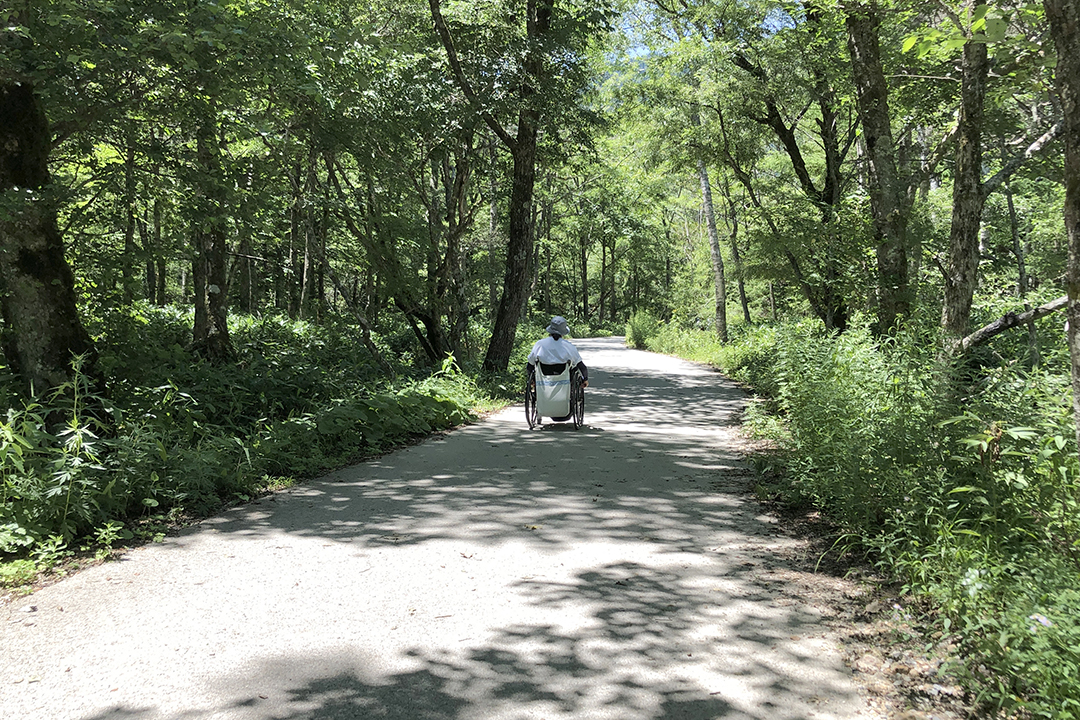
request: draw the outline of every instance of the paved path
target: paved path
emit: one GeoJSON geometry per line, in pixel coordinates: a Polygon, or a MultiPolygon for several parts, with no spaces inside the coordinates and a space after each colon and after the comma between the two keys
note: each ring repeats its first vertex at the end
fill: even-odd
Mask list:
{"type": "Polygon", "coordinates": [[[265,719],[524,720],[610,719],[615,720],[769,720],[872,717],[823,631],[819,610],[784,581],[783,563],[776,558],[793,544],[746,496],[746,471],[734,452],[732,418],[743,402],[742,393],[716,373],[675,359],[629,350],[610,339],[577,342],[592,372],[584,430],[555,425],[528,432],[520,406],[464,429],[224,513],[160,544],[142,548],[0,608],[0,718],[7,720],[265,719]]]}

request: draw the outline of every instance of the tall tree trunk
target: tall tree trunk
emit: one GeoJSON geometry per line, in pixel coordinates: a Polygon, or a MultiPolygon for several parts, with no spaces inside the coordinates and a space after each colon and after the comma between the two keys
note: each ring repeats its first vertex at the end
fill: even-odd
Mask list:
{"type": "Polygon", "coordinates": [[[732,194],[727,173],[723,173],[724,187],[724,194],[728,204],[730,232],[729,236],[733,261],[735,266],[738,294],[745,322],[748,326],[752,323],[747,297],[741,255],[738,242],[739,220],[738,208],[732,194]]]}
{"type": "Polygon", "coordinates": [[[4,322],[3,346],[9,368],[19,376],[26,394],[45,392],[73,379],[73,355],[85,356],[82,370],[100,391],[105,389],[98,369],[96,350],[77,313],[73,275],[65,257],[47,163],[51,141],[48,122],[32,81],[0,77],[0,201],[4,210],[0,212],[0,300],[4,322]]]}
{"type": "MultiPolygon", "coordinates": [[[[1017,262],[1017,295],[1023,302],[1024,311],[1029,311],[1033,308],[1027,300],[1028,284],[1025,256],[1010,180],[1006,179],[1003,186],[1006,197],[1012,243],[1013,252],[1017,262]]],[[[1027,322],[1027,329],[1029,348],[1029,366],[1034,367],[1038,366],[1041,361],[1038,345],[1038,336],[1034,320],[1027,322]]],[[[1002,160],[1006,161],[1004,139],[1001,137],[1001,144],[1002,160]]]]}
{"type": "Polygon", "coordinates": [[[164,306],[167,300],[166,293],[166,277],[167,265],[162,240],[162,233],[160,201],[155,197],[153,208],[153,245],[155,249],[157,266],[155,296],[155,303],[159,306],[164,306]]]}
{"type": "Polygon", "coordinates": [[[588,249],[591,239],[591,231],[592,227],[590,222],[588,230],[584,236],[579,236],[579,249],[580,269],[581,291],[581,314],[583,320],[588,321],[590,316],[589,288],[588,283],[588,249]]]}
{"type": "Polygon", "coordinates": [[[275,243],[272,249],[268,248],[272,266],[272,276],[275,310],[289,312],[289,298],[288,281],[286,277],[286,265],[287,259],[284,249],[280,243],[275,243]]]}
{"type": "Polygon", "coordinates": [[[608,304],[608,321],[613,324],[616,320],[618,311],[620,310],[617,281],[618,266],[617,261],[617,239],[613,238],[610,254],[610,265],[609,279],[610,300],[608,304]]]}
{"type": "Polygon", "coordinates": [[[536,96],[549,72],[543,52],[544,41],[551,34],[554,0],[527,0],[525,11],[526,34],[529,40],[523,63],[524,73],[518,91],[518,122],[515,136],[511,136],[493,115],[484,108],[465,75],[440,8],[440,0],[428,0],[431,13],[456,81],[476,111],[510,151],[513,159],[513,172],[509,210],[509,235],[503,286],[490,341],[482,366],[488,371],[503,371],[508,366],[518,324],[528,296],[528,283],[533,244],[532,207],[534,189],[537,142],[541,115],[536,96]]]}
{"type": "Polygon", "coordinates": [[[908,213],[903,201],[905,191],[898,176],[896,150],[892,134],[887,85],[879,47],[879,11],[875,0],[868,3],[853,3],[848,6],[846,19],[852,68],[857,92],[857,108],[868,158],[868,188],[873,219],[879,284],[878,293],[878,330],[883,334],[893,330],[899,318],[910,315],[911,298],[908,283],[907,235],[908,213]]]}
{"type": "Polygon", "coordinates": [[[1067,336],[1070,352],[1074,415],[1078,448],[1080,448],[1080,53],[1076,52],[1080,44],[1080,4],[1075,0],[1044,0],[1044,7],[1058,56],[1058,62],[1055,72],[1064,112],[1065,166],[1065,190],[1064,217],[1069,247],[1066,279],[1068,302],[1068,325],[1067,336]]]}
{"type": "Polygon", "coordinates": [[[215,108],[208,108],[196,137],[200,187],[197,194],[201,207],[196,227],[196,249],[198,254],[192,268],[196,271],[196,318],[193,330],[193,346],[196,352],[214,362],[226,361],[234,356],[227,321],[227,244],[224,215],[226,211],[222,181],[218,129],[215,108]],[[200,307],[205,314],[200,322],[200,307]]]}
{"type": "Polygon", "coordinates": [[[982,126],[989,65],[986,43],[969,40],[963,47],[961,101],[958,125],[949,251],[945,280],[945,296],[941,324],[951,345],[963,338],[969,328],[971,307],[978,280],[979,250],[979,230],[984,199],[981,175],[982,165],[982,126]]]}
{"type": "Polygon", "coordinates": [[[294,173],[289,177],[293,193],[292,202],[290,208],[290,223],[287,265],[285,272],[285,278],[287,285],[287,310],[289,317],[295,319],[300,313],[303,267],[300,261],[300,238],[302,230],[302,195],[300,181],[302,169],[298,163],[294,173]]]}
{"type": "Polygon", "coordinates": [[[151,237],[149,224],[146,215],[145,208],[143,214],[135,219],[144,259],[143,268],[144,277],[142,297],[149,303],[153,304],[155,297],[156,283],[156,264],[154,260],[154,247],[151,237]]]}
{"type": "Polygon", "coordinates": [[[466,343],[470,310],[463,252],[461,239],[471,224],[472,214],[468,206],[468,192],[472,177],[472,139],[470,136],[461,151],[454,154],[453,163],[448,156],[441,165],[446,227],[446,243],[443,262],[442,281],[444,310],[447,320],[449,349],[459,362],[467,355],[466,343]]]}
{"type": "Polygon", "coordinates": [[[521,112],[513,157],[513,175],[509,213],[509,236],[503,286],[488,349],[483,362],[484,369],[490,372],[505,370],[508,366],[519,319],[527,298],[530,263],[534,238],[531,222],[533,193],[535,181],[535,162],[538,112],[530,108],[521,112]]]}
{"type": "Polygon", "coordinates": [[[599,323],[603,324],[605,319],[607,292],[608,263],[607,246],[606,241],[602,238],[600,243],[601,251],[601,269],[599,283],[598,314],[598,319],[599,323]]]}
{"type": "Polygon", "coordinates": [[[138,253],[135,242],[136,226],[136,190],[134,132],[128,132],[127,147],[125,155],[125,185],[124,189],[125,219],[124,247],[122,263],[122,303],[124,307],[130,307],[135,297],[137,257],[138,253]]]}
{"type": "Polygon", "coordinates": [[[498,156],[494,142],[489,147],[489,160],[490,164],[489,177],[489,191],[490,197],[489,212],[488,243],[488,315],[493,319],[495,310],[498,300],[498,258],[497,249],[499,245],[498,204],[498,189],[497,164],[498,156]]]}
{"type": "Polygon", "coordinates": [[[317,179],[316,174],[316,158],[313,139],[308,160],[308,170],[304,193],[303,228],[304,244],[300,282],[299,318],[307,320],[313,319],[317,316],[316,303],[315,272],[318,253],[316,231],[316,209],[313,201],[316,194],[317,179]]]}
{"type": "Polygon", "coordinates": [[[255,310],[252,297],[252,267],[254,263],[251,258],[252,250],[249,230],[246,224],[239,230],[242,234],[239,246],[237,262],[237,270],[238,290],[235,294],[238,310],[243,313],[253,314],[255,310]]]}
{"type": "Polygon", "coordinates": [[[192,244],[193,256],[191,266],[191,275],[193,290],[193,341],[197,343],[209,336],[210,332],[210,324],[207,297],[207,257],[208,251],[206,233],[197,223],[192,229],[192,244]]]}
{"type": "Polygon", "coordinates": [[[703,201],[703,210],[705,217],[712,263],[714,298],[714,329],[719,340],[725,344],[728,340],[728,335],[726,309],[726,285],[725,270],[718,237],[712,193],[707,168],[703,160],[699,158],[696,162],[703,201]]]}
{"type": "MultiPolygon", "coordinates": [[[[545,262],[544,299],[544,313],[548,316],[552,316],[552,275],[553,271],[552,262],[551,238],[549,236],[547,246],[545,249],[545,262]]],[[[549,234],[550,232],[550,224],[549,226],[549,234]]]]}

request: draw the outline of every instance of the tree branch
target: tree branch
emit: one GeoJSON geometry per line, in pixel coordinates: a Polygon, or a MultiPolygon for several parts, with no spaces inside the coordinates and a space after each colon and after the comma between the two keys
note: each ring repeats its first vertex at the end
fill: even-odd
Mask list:
{"type": "Polygon", "coordinates": [[[970,334],[961,340],[959,350],[964,353],[971,348],[985,343],[995,336],[1007,330],[1027,323],[1053,313],[1066,307],[1068,303],[1068,296],[1063,296],[1050,302],[1030,310],[1020,313],[1009,312],[1000,318],[970,334]]]}
{"type": "Polygon", "coordinates": [[[456,81],[470,103],[489,127],[512,152],[516,152],[516,141],[506,130],[493,115],[482,107],[479,99],[465,75],[448,28],[442,15],[440,5],[440,0],[428,0],[436,30],[446,51],[449,63],[456,81]]]}
{"type": "Polygon", "coordinates": [[[1031,144],[1024,152],[1013,157],[992,177],[983,183],[982,192],[984,199],[994,192],[1002,183],[1026,161],[1043,150],[1048,144],[1062,133],[1064,128],[1064,120],[1059,120],[1054,126],[1031,144]]]}

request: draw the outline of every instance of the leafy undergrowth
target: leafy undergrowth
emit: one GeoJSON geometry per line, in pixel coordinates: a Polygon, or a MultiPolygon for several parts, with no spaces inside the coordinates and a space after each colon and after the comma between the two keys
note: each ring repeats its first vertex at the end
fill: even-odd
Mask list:
{"type": "Polygon", "coordinates": [[[723,346],[709,335],[638,318],[626,334],[648,349],[711,363],[753,388],[763,398],[748,415],[753,430],[774,440],[779,451],[763,458],[763,493],[797,509],[819,508],[839,530],[838,548],[869,557],[883,576],[898,584],[907,607],[924,610],[912,627],[922,627],[929,642],[955,647],[956,664],[944,670],[960,677],[969,701],[984,712],[1057,720],[1080,719],[1080,476],[1069,393],[1068,358],[1055,342],[1040,348],[1043,364],[1034,370],[1019,362],[1001,362],[999,357],[1027,357],[1027,348],[1006,337],[995,348],[998,354],[975,354],[960,365],[941,362],[937,333],[913,328],[883,342],[859,324],[840,335],[826,333],[813,323],[735,329],[733,342],[723,346]]]}
{"type": "Polygon", "coordinates": [[[110,316],[100,329],[101,364],[108,374],[109,398],[94,397],[84,377],[47,397],[10,406],[0,424],[0,586],[23,586],[41,572],[107,556],[111,547],[157,539],[171,528],[222,507],[417,440],[433,432],[461,424],[501,403],[449,360],[436,371],[410,375],[403,366],[394,380],[386,377],[358,340],[358,332],[348,326],[316,325],[277,318],[235,320],[231,329],[238,356],[235,363],[215,366],[196,359],[186,349],[188,318],[171,310],[143,309],[142,314],[110,316]]]}

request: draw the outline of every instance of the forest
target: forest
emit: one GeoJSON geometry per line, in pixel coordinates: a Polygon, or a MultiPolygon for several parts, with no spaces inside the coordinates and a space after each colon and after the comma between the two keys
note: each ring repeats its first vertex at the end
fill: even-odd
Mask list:
{"type": "Polygon", "coordinates": [[[1080,718],[1080,51],[1080,3],[958,0],[318,0],[7,0],[0,13],[0,271],[5,415],[0,420],[0,585],[18,586],[124,543],[150,541],[178,524],[465,421],[517,397],[525,352],[553,313],[568,317],[575,336],[625,334],[630,345],[712,363],[754,392],[744,424],[776,449],[758,458],[761,496],[825,514],[838,537],[833,552],[860,557],[912,600],[932,645],[947,646],[973,706],[990,717],[1080,718]]]}

